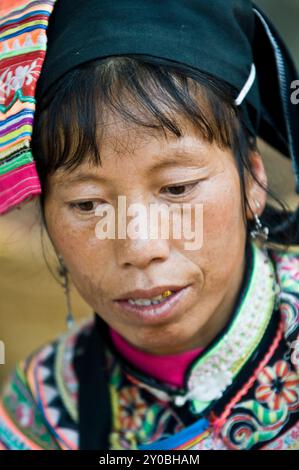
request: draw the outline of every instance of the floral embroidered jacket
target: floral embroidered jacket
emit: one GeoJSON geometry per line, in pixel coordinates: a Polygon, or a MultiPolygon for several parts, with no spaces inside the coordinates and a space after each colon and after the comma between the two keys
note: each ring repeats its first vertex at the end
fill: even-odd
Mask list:
{"type": "MultiPolygon", "coordinates": [[[[293,247],[288,251],[278,248],[265,251],[250,241],[252,264],[236,308],[227,326],[191,364],[186,373],[184,388],[174,388],[146,375],[122,358],[107,335],[104,351],[109,379],[108,385],[112,407],[112,423],[109,441],[109,449],[201,449],[205,450],[230,449],[299,449],[299,435],[299,247],[293,247]]],[[[78,341],[82,335],[89,335],[95,325],[94,317],[88,319],[74,329],[36,351],[18,365],[3,387],[0,409],[0,449],[24,449],[70,449],[77,450],[79,445],[78,416],[78,378],[75,372],[74,363],[78,341]]],[[[106,403],[101,403],[103,410],[106,403]]]]}

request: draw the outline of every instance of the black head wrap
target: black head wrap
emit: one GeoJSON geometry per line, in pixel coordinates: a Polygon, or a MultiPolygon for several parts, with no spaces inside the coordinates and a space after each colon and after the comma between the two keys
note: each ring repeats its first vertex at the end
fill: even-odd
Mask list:
{"type": "Polygon", "coordinates": [[[230,84],[236,91],[236,103],[242,107],[245,124],[251,133],[257,135],[291,159],[296,181],[296,190],[299,194],[299,105],[292,104],[291,97],[292,91],[291,84],[298,76],[293,62],[281,38],[265,14],[249,0],[139,0],[57,0],[49,23],[47,52],[36,93],[37,98],[41,98],[61,76],[78,65],[99,58],[117,55],[136,54],[146,55],[162,64],[181,63],[210,74],[230,84]]]}

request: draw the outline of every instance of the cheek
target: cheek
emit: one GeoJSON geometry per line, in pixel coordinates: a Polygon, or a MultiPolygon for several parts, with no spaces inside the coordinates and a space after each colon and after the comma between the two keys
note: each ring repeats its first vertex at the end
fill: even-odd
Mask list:
{"type": "MultiPolygon", "coordinates": [[[[240,186],[238,172],[234,173],[231,169],[216,176],[203,188],[195,202],[203,204],[202,233],[203,236],[201,249],[193,251],[185,250],[181,241],[176,246],[180,251],[184,253],[184,256],[197,265],[203,273],[204,277],[208,277],[219,282],[225,280],[226,275],[230,274],[231,269],[241,256],[245,241],[245,230],[243,218],[240,186]]],[[[193,210],[193,217],[192,226],[195,226],[193,210]]]]}
{"type": "Polygon", "coordinates": [[[207,289],[213,291],[221,285],[225,286],[228,280],[235,276],[236,267],[240,265],[240,263],[243,258],[243,252],[245,244],[246,232],[243,219],[241,193],[238,174],[234,178],[231,172],[226,178],[221,178],[217,185],[210,200],[207,201],[204,222],[204,238],[202,252],[199,254],[204,258],[203,266],[205,266],[207,289]]]}
{"type": "Polygon", "coordinates": [[[109,241],[95,239],[94,231],[90,230],[75,229],[65,226],[65,236],[66,242],[60,239],[59,242],[62,254],[68,267],[73,283],[85,301],[91,305],[96,305],[99,300],[104,297],[104,292],[110,289],[110,278],[115,279],[109,275],[110,260],[112,259],[111,244],[109,241]]]}
{"type": "Polygon", "coordinates": [[[227,243],[231,239],[235,237],[242,237],[244,229],[240,183],[238,175],[231,173],[227,174],[215,179],[213,187],[209,188],[209,193],[204,204],[204,219],[203,223],[204,235],[208,244],[210,238],[227,243]]]}
{"type": "MultiPolygon", "coordinates": [[[[237,171],[230,168],[226,171],[220,173],[204,184],[200,189],[197,195],[192,201],[192,205],[199,204],[202,206],[201,216],[199,225],[202,230],[203,240],[203,247],[209,248],[209,246],[226,244],[235,237],[242,239],[244,231],[244,225],[241,192],[239,177],[237,171]]],[[[191,213],[192,221],[192,227],[196,228],[196,212],[193,208],[191,213]]]]}
{"type": "Polygon", "coordinates": [[[63,209],[57,208],[49,205],[46,215],[47,225],[50,237],[57,252],[61,254],[67,266],[75,285],[81,289],[90,290],[93,279],[98,280],[105,275],[105,266],[107,266],[108,260],[111,256],[111,245],[108,241],[102,240],[98,240],[95,235],[95,228],[97,220],[91,221],[77,221],[63,209]]]}

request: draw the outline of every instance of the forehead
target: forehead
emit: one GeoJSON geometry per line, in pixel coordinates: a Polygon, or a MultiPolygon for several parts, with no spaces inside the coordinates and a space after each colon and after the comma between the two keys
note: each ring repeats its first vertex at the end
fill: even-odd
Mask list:
{"type": "Polygon", "coordinates": [[[159,131],[151,129],[147,131],[139,128],[121,127],[117,126],[104,134],[99,144],[100,154],[102,158],[103,166],[107,165],[112,160],[128,159],[136,158],[139,164],[146,166],[150,166],[158,161],[166,160],[175,151],[177,155],[203,151],[208,146],[198,132],[194,131],[189,127],[184,129],[181,136],[176,136],[168,131],[164,134],[160,129],[159,131]]]}
{"type": "MultiPolygon", "coordinates": [[[[155,178],[162,169],[182,168],[202,168],[214,165],[223,164],[223,153],[231,153],[229,149],[221,150],[215,140],[211,143],[202,134],[199,128],[183,114],[173,112],[169,117],[173,123],[173,119],[180,132],[180,136],[164,127],[153,128],[148,126],[149,121],[145,119],[146,126],[135,123],[131,120],[127,120],[118,114],[104,108],[101,113],[96,131],[96,143],[100,160],[92,158],[90,153],[84,154],[78,165],[68,169],[61,165],[50,177],[50,186],[56,185],[60,186],[92,180],[96,183],[100,183],[117,185],[135,176],[140,179],[155,178]]],[[[140,115],[138,115],[138,123],[140,123],[140,115]]]]}
{"type": "Polygon", "coordinates": [[[148,133],[146,130],[122,124],[107,127],[99,142],[99,151],[101,158],[101,164],[95,165],[87,156],[75,169],[67,170],[60,168],[53,175],[55,182],[74,182],[86,180],[94,174],[97,178],[114,179],[118,177],[125,178],[129,172],[136,172],[141,175],[149,176],[162,169],[178,166],[185,167],[196,167],[205,165],[208,160],[210,144],[204,141],[202,137],[191,129],[186,129],[180,138],[168,132],[165,136],[161,131],[150,130],[148,133]]]}

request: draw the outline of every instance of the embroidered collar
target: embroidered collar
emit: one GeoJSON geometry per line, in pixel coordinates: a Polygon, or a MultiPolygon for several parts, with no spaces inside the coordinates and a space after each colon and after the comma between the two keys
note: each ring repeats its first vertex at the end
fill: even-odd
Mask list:
{"type": "MultiPolygon", "coordinates": [[[[185,385],[183,389],[175,388],[164,384],[138,370],[124,359],[114,347],[112,341],[106,338],[108,347],[121,361],[127,377],[134,383],[146,389],[158,398],[167,401],[174,401],[176,406],[183,406],[189,399],[192,403],[192,407],[195,413],[199,413],[203,411],[215,400],[219,399],[231,384],[255,351],[263,337],[272,316],[272,312],[277,306],[278,294],[280,290],[277,280],[273,263],[268,253],[256,245],[254,241],[250,240],[247,247],[250,253],[247,257],[248,264],[243,284],[235,310],[228,325],[202,353],[192,361],[185,375],[185,385]]],[[[102,331],[102,321],[96,314],[97,322],[100,322],[102,331]]]]}

